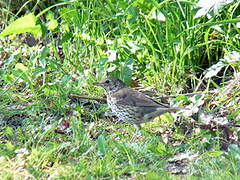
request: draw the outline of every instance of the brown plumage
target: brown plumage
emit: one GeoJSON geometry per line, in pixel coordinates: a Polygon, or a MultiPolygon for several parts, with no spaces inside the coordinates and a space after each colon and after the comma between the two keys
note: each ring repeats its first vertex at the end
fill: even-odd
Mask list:
{"type": "Polygon", "coordinates": [[[104,80],[100,82],[92,83],[95,85],[101,86],[106,90],[107,96],[107,102],[113,113],[121,120],[125,122],[130,123],[134,125],[139,129],[141,123],[147,122],[152,120],[156,117],[167,112],[175,112],[180,109],[178,108],[171,108],[169,105],[158,102],[135,90],[131,88],[126,86],[122,81],[116,78],[111,77],[104,80]]]}

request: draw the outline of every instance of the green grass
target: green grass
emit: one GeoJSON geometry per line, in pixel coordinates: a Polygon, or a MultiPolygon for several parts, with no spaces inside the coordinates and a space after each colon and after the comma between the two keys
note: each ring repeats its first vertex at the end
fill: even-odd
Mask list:
{"type": "MultiPolygon", "coordinates": [[[[233,77],[233,71],[239,72],[239,61],[223,64],[219,73],[219,77],[204,78],[204,71],[212,65],[217,63],[229,52],[235,51],[239,52],[240,45],[239,36],[239,29],[236,23],[240,22],[239,15],[239,1],[224,5],[223,9],[209,19],[205,15],[198,18],[193,18],[196,14],[195,1],[167,1],[159,2],[155,0],[145,1],[93,1],[79,1],[48,4],[44,1],[33,3],[28,1],[15,14],[11,11],[16,8],[16,4],[5,4],[0,15],[2,28],[11,27],[11,23],[17,19],[16,15],[35,13],[27,18],[35,18],[37,24],[31,24],[36,28],[40,24],[42,28],[41,40],[37,45],[30,47],[21,41],[25,37],[14,34],[21,30],[31,32],[24,23],[24,18],[20,19],[18,28],[8,30],[10,36],[0,37],[0,163],[0,179],[23,179],[28,177],[32,179],[163,179],[238,179],[239,173],[239,149],[233,139],[227,142],[228,147],[223,150],[223,144],[226,140],[224,129],[205,129],[198,126],[198,122],[191,123],[190,117],[178,120],[175,116],[167,114],[158,119],[144,125],[141,136],[131,142],[135,130],[131,125],[119,123],[107,118],[103,117],[103,112],[107,111],[107,106],[93,101],[74,101],[69,98],[69,94],[82,94],[95,97],[104,95],[103,89],[95,87],[91,84],[108,76],[117,76],[131,86],[141,85],[152,88],[156,94],[173,94],[202,90],[207,92],[202,96],[204,109],[213,112],[222,108],[228,111],[226,115],[229,121],[239,124],[239,87],[235,84],[226,91],[224,83],[219,83],[220,79],[227,80],[233,77]],[[167,170],[169,159],[182,152],[189,152],[199,154],[196,160],[187,163],[190,171],[186,174],[172,174],[167,170]],[[61,129],[66,121],[70,124],[69,128],[63,130],[64,134],[56,133],[56,129],[61,129]],[[223,91],[214,95],[207,93],[210,88],[217,88],[223,91]],[[159,20],[155,15],[161,12],[165,17],[165,21],[159,20]],[[221,30],[214,29],[213,25],[217,25],[221,30]]],[[[179,96],[170,102],[184,105],[191,103],[196,105],[202,101],[199,95],[192,98],[179,96]]],[[[233,135],[239,137],[238,128],[230,128],[233,135]]],[[[216,70],[210,67],[210,73],[216,70]]]]}

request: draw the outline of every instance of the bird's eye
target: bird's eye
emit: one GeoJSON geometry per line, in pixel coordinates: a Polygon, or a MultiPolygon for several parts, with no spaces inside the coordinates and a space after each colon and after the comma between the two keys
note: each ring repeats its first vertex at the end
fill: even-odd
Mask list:
{"type": "Polygon", "coordinates": [[[108,83],[111,81],[107,80],[105,82],[106,84],[110,84],[108,83]]]}

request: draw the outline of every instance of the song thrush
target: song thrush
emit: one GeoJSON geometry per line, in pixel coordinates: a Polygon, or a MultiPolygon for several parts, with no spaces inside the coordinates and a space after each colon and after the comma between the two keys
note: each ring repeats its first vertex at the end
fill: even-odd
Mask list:
{"type": "Polygon", "coordinates": [[[167,112],[176,112],[180,108],[173,108],[169,107],[169,105],[158,102],[135,90],[129,87],[120,80],[116,78],[111,77],[99,82],[92,83],[95,85],[102,86],[106,91],[107,99],[107,103],[110,108],[115,115],[122,121],[133,124],[139,131],[140,127],[140,124],[153,120],[156,117],[167,112]]]}

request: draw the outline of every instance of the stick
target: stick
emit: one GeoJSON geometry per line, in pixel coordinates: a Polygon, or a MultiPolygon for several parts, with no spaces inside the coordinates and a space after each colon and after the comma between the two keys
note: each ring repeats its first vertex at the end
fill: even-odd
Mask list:
{"type": "Polygon", "coordinates": [[[107,100],[103,98],[89,97],[90,96],[81,95],[71,94],[70,93],[69,98],[73,99],[72,98],[82,99],[89,100],[93,100],[104,103],[107,103],[107,100]]]}

